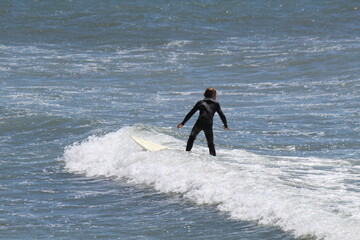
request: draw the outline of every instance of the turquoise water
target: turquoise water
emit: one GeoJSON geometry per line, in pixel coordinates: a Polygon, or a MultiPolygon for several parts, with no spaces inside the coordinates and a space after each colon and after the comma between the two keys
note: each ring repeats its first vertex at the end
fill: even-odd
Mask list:
{"type": "Polygon", "coordinates": [[[360,109],[359,55],[360,51],[359,3],[354,1],[91,1],[0,1],[0,100],[0,231],[2,239],[263,239],[357,239],[360,234],[360,109]],[[176,126],[210,85],[218,90],[218,98],[232,131],[224,131],[219,117],[215,116],[214,129],[218,157],[209,157],[204,136],[199,136],[191,154],[184,151],[186,140],[195,120],[195,116],[179,131],[176,126]],[[145,152],[131,139],[132,135],[169,146],[169,150],[153,153],[145,152]]]}

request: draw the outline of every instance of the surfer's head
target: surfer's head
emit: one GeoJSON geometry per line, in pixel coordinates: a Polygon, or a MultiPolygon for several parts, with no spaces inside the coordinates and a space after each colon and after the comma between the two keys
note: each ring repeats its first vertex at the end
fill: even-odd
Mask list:
{"type": "Polygon", "coordinates": [[[213,88],[210,87],[206,89],[204,95],[205,98],[211,98],[216,99],[216,90],[217,89],[213,88]]]}

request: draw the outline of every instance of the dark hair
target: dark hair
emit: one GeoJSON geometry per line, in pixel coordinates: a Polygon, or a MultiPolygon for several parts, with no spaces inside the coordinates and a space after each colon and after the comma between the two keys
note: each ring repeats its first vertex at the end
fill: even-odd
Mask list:
{"type": "Polygon", "coordinates": [[[215,96],[216,96],[216,90],[217,89],[213,88],[210,87],[206,89],[204,95],[206,98],[211,98],[215,96]]]}

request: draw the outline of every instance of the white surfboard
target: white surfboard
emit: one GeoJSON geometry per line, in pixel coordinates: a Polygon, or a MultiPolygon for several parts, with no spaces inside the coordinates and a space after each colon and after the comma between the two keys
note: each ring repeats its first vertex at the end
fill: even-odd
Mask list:
{"type": "Polygon", "coordinates": [[[134,136],[131,136],[133,140],[139,144],[142,147],[146,150],[149,151],[154,152],[152,151],[157,151],[161,150],[168,149],[168,147],[158,144],[145,140],[142,139],[134,136]]]}

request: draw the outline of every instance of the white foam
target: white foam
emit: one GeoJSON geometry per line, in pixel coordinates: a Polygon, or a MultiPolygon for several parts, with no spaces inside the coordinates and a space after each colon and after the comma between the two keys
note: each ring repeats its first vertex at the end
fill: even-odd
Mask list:
{"type": "Polygon", "coordinates": [[[182,150],[185,143],[172,137],[153,131],[144,131],[141,127],[127,127],[100,137],[93,136],[83,142],[65,148],[64,159],[67,169],[72,172],[82,173],[92,177],[104,176],[114,178],[125,179],[135,184],[145,184],[165,193],[178,193],[198,204],[210,204],[216,206],[221,211],[227,212],[231,218],[252,221],[256,221],[260,224],[275,225],[298,236],[310,234],[327,240],[350,239],[356,239],[360,234],[359,186],[353,183],[359,174],[359,169],[350,171],[351,166],[346,162],[314,158],[283,158],[257,155],[240,150],[218,149],[219,156],[215,158],[208,155],[205,147],[195,146],[195,153],[188,153],[182,150]],[[152,141],[167,145],[178,150],[168,150],[150,153],[142,150],[129,136],[136,135],[152,141]]]}
{"type": "Polygon", "coordinates": [[[176,41],[172,41],[166,44],[166,47],[170,48],[171,47],[182,47],[190,43],[191,43],[191,41],[183,40],[174,40],[176,41]]]}

